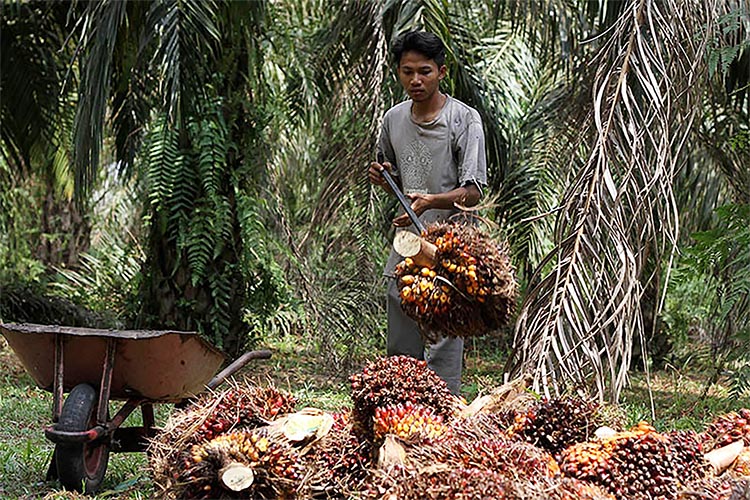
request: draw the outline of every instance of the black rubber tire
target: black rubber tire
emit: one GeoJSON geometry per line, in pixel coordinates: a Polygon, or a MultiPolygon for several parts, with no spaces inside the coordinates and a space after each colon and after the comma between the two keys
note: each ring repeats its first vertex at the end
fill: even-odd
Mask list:
{"type": "MultiPolygon", "coordinates": [[[[108,439],[104,438],[92,442],[68,444],[56,444],[55,453],[57,471],[60,482],[65,489],[91,494],[96,492],[100,486],[106,472],[110,449],[108,439]]],[[[64,403],[56,428],[61,431],[75,432],[88,430],[96,425],[97,392],[90,384],[78,384],[70,393],[64,403]]]]}

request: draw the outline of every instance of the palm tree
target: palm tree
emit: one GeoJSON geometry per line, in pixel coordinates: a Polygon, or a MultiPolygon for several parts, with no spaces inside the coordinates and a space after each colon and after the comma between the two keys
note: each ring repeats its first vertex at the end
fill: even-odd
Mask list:
{"type": "Polygon", "coordinates": [[[486,211],[510,241],[526,291],[516,330],[509,373],[534,372],[538,389],[552,394],[576,385],[616,400],[627,379],[634,339],[648,334],[644,306],[658,316],[684,216],[702,197],[682,194],[686,184],[715,193],[716,204],[727,198],[746,203],[747,149],[714,147],[721,141],[740,145],[747,124],[747,58],[741,21],[737,33],[716,26],[740,9],[728,2],[715,12],[699,3],[648,0],[584,2],[450,2],[443,0],[220,2],[177,1],[121,2],[102,0],[86,3],[73,12],[77,59],[70,72],[80,76],[74,129],[75,187],[83,200],[92,189],[99,170],[103,137],[113,137],[113,152],[123,172],[141,180],[148,233],[137,326],[199,329],[231,353],[239,352],[250,333],[297,332],[317,340],[333,360],[348,361],[355,343],[377,344],[382,320],[378,286],[393,204],[371,191],[363,170],[371,158],[383,111],[401,97],[388,62],[388,45],[403,30],[423,28],[439,33],[449,50],[449,92],[480,110],[485,122],[494,205],[486,211]],[[732,83],[729,93],[718,84],[732,83]]]}
{"type": "Polygon", "coordinates": [[[50,268],[57,265],[76,267],[80,254],[88,248],[89,223],[86,217],[85,202],[75,205],[72,200],[73,181],[69,155],[75,94],[71,85],[66,85],[66,68],[73,49],[66,41],[66,17],[71,7],[67,2],[27,2],[23,3],[4,3],[1,30],[3,54],[0,87],[2,93],[0,147],[5,168],[0,169],[0,175],[4,188],[0,192],[0,203],[5,234],[20,237],[13,245],[13,253],[24,253],[23,248],[30,246],[34,256],[50,268]],[[32,196],[42,218],[31,242],[19,224],[31,222],[16,211],[16,220],[5,219],[5,215],[15,212],[13,198],[19,195],[17,189],[36,191],[32,196]]]}
{"type": "MultiPolygon", "coordinates": [[[[678,206],[674,188],[691,154],[689,145],[703,121],[703,95],[712,93],[706,73],[710,43],[722,43],[714,21],[732,11],[732,6],[713,7],[696,2],[653,2],[646,0],[623,3],[619,16],[611,25],[603,24],[595,52],[581,54],[582,65],[576,68],[570,98],[587,111],[572,121],[580,132],[573,146],[567,184],[556,215],[554,246],[532,275],[516,329],[513,361],[508,365],[511,373],[533,372],[537,388],[549,394],[574,387],[589,388],[592,383],[596,394],[616,401],[627,379],[634,337],[645,336],[643,297],[650,286],[657,285],[655,314],[659,313],[665,287],[658,281],[664,269],[667,279],[680,233],[680,212],[688,207],[678,206]]],[[[616,3],[602,2],[606,12],[616,3]]]]}
{"type": "Polygon", "coordinates": [[[132,322],[137,327],[175,328],[200,331],[231,354],[239,353],[248,340],[248,329],[241,318],[249,288],[243,266],[242,219],[240,209],[245,185],[262,181],[263,150],[256,143],[264,125],[263,117],[253,111],[261,107],[264,85],[261,77],[262,52],[257,48],[264,29],[265,2],[117,2],[104,0],[88,3],[78,19],[76,32],[81,77],[75,125],[76,188],[84,197],[91,187],[99,169],[102,139],[110,126],[115,139],[114,150],[123,171],[139,176],[145,186],[148,229],[146,260],[141,279],[141,309],[132,322]]]}

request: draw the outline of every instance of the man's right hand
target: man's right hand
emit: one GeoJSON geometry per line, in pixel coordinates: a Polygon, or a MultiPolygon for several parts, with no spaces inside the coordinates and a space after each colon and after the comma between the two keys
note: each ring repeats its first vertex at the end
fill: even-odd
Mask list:
{"type": "Polygon", "coordinates": [[[368,174],[369,180],[373,185],[380,186],[388,191],[390,191],[389,187],[386,181],[381,172],[385,167],[389,172],[392,171],[392,166],[389,162],[385,162],[381,164],[377,162],[372,162],[369,167],[368,174]]]}

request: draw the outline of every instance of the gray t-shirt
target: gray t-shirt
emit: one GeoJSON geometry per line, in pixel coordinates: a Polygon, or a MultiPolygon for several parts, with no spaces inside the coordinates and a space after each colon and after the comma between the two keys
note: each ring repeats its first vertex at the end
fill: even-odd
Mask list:
{"type": "MultiPolygon", "coordinates": [[[[437,118],[430,123],[418,123],[413,120],[411,112],[412,100],[407,100],[389,109],[385,114],[378,148],[384,159],[394,165],[393,173],[400,178],[404,193],[440,194],[473,183],[481,190],[486,184],[486,159],[484,135],[480,116],[475,109],[447,95],[447,99],[437,118]]],[[[456,213],[456,209],[444,210],[432,209],[426,211],[419,218],[426,224],[445,219],[456,213]]],[[[384,274],[392,277],[396,265],[402,258],[392,249],[384,274]]]]}

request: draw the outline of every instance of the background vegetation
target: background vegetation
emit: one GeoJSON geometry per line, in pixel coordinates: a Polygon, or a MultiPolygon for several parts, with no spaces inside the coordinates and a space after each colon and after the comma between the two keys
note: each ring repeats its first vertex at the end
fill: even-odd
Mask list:
{"type": "Polygon", "coordinates": [[[392,233],[395,202],[369,187],[366,176],[383,111],[403,98],[387,54],[390,41],[404,30],[425,28],[441,35],[448,48],[448,78],[444,90],[477,108],[485,121],[491,185],[480,212],[493,235],[509,240],[523,292],[517,322],[498,337],[480,340],[478,359],[490,358],[494,380],[526,371],[535,374],[536,391],[552,393],[575,387],[614,401],[628,400],[624,390],[632,378],[650,380],[653,370],[691,371],[706,398],[718,382],[734,398],[748,390],[750,289],[750,20],[745,1],[566,1],[329,0],[15,2],[2,3],[0,171],[0,321],[124,328],[195,329],[233,356],[254,345],[296,345],[333,381],[384,350],[383,266],[392,233]]]}

